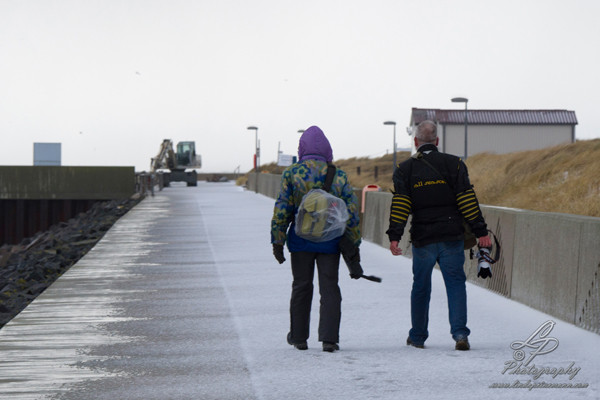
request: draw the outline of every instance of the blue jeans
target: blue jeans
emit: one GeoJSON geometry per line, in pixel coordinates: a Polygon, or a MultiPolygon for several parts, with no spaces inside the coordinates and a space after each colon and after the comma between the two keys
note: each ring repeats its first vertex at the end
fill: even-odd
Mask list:
{"type": "Polygon", "coordinates": [[[414,344],[423,344],[428,337],[429,302],[430,304],[432,270],[438,261],[445,284],[448,301],[449,319],[452,337],[456,340],[468,337],[470,331],[467,327],[467,310],[466,279],[463,267],[465,260],[463,241],[450,241],[430,244],[422,247],[412,247],[413,255],[413,284],[411,294],[411,315],[412,327],[408,334],[414,344]]]}

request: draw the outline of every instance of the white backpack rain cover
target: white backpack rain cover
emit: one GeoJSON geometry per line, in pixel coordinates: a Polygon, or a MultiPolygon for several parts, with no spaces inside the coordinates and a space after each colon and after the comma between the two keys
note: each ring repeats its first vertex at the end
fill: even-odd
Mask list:
{"type": "Polygon", "coordinates": [[[344,233],[349,216],[346,203],[341,199],[321,189],[313,189],[304,195],[295,217],[295,233],[300,237],[315,242],[322,242],[334,239],[343,235],[344,233]]]}

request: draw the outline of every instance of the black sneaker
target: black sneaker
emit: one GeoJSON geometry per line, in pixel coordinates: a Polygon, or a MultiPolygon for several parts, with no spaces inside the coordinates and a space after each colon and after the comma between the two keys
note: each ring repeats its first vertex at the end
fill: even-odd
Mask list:
{"type": "Polygon", "coordinates": [[[307,342],[305,341],[303,342],[293,344],[294,347],[299,350],[307,350],[308,348],[307,342]]]}
{"type": "Polygon", "coordinates": [[[323,342],[323,346],[322,344],[323,350],[325,352],[333,352],[339,350],[339,345],[335,343],[329,342],[323,342]]]}
{"type": "Polygon", "coordinates": [[[408,346],[412,346],[420,349],[424,349],[424,344],[417,344],[413,342],[410,338],[411,337],[408,337],[406,343],[408,346]]]}
{"type": "Polygon", "coordinates": [[[463,339],[456,340],[455,350],[465,351],[470,350],[470,345],[468,339],[469,338],[461,338],[463,339]]]}
{"type": "Polygon", "coordinates": [[[291,340],[291,331],[287,336],[287,343],[295,347],[296,349],[301,350],[307,350],[308,348],[307,342],[306,341],[295,343],[291,340]]]}

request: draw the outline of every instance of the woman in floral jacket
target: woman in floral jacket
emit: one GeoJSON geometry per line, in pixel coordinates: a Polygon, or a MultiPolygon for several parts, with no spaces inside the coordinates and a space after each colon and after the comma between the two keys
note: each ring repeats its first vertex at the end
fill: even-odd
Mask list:
{"type": "MultiPolygon", "coordinates": [[[[323,187],[329,163],[333,160],[332,150],[328,140],[320,128],[312,126],[301,135],[298,151],[299,161],[289,167],[283,172],[281,189],[275,204],[271,227],[271,240],[274,256],[280,264],[284,262],[283,246],[286,242],[291,256],[291,264],[293,279],[290,307],[291,326],[287,338],[289,344],[300,350],[306,350],[309,333],[310,314],[313,294],[313,281],[316,262],[318,274],[320,294],[320,315],[318,335],[324,351],[332,352],[339,349],[339,332],[341,316],[341,292],[338,284],[340,257],[339,243],[341,236],[331,240],[317,243],[302,238],[296,235],[294,229],[294,218],[304,195],[314,187],[323,187]]],[[[329,192],[341,199],[346,203],[350,217],[344,234],[357,248],[360,244],[358,201],[344,171],[337,169],[329,192]]]]}

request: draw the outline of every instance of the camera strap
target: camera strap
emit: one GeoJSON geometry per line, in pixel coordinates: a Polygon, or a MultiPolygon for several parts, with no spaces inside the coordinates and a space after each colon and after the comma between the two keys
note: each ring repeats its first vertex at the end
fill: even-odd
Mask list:
{"type": "Polygon", "coordinates": [[[442,178],[447,185],[452,189],[452,192],[454,192],[454,189],[452,185],[450,185],[449,180],[436,168],[428,161],[424,158],[423,153],[419,152],[416,153],[411,157],[417,160],[419,160],[423,162],[438,175],[442,178]]]}

